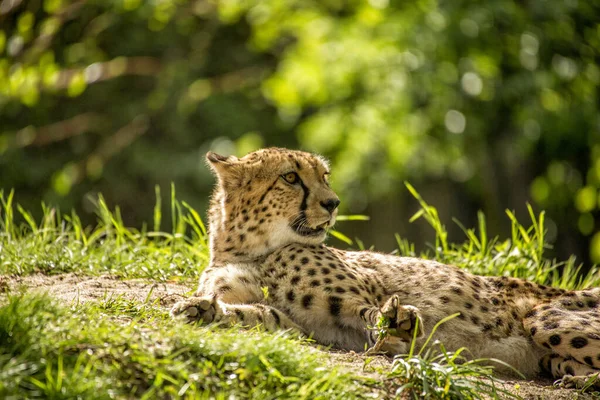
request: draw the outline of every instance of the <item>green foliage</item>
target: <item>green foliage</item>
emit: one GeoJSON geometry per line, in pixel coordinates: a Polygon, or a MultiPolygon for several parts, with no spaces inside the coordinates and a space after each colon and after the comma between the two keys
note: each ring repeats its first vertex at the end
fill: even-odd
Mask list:
{"type": "MultiPolygon", "coordinates": [[[[338,178],[348,182],[373,172],[364,165],[378,168],[381,180],[397,177],[400,170],[413,177],[420,175],[446,176],[458,182],[465,182],[477,175],[475,182],[485,178],[483,167],[488,169],[505,157],[511,157],[502,168],[511,177],[527,159],[542,149],[548,167],[539,171],[540,179],[532,188],[532,196],[543,205],[568,201],[581,188],[588,170],[581,170],[575,155],[599,138],[593,117],[597,112],[597,86],[600,82],[600,71],[597,66],[600,42],[594,22],[599,11],[595,4],[588,2],[564,2],[548,7],[544,1],[516,4],[501,0],[483,3],[467,1],[441,2],[358,1],[348,2],[286,1],[230,1],[221,3],[221,11],[228,21],[246,17],[253,28],[251,42],[259,49],[272,49],[288,36],[295,39],[285,52],[277,70],[264,84],[266,95],[290,118],[299,118],[305,107],[318,107],[316,112],[300,121],[300,138],[312,148],[336,154],[338,178]],[[558,187],[567,192],[552,200],[558,187]],[[571,149],[561,149],[568,142],[571,149]]],[[[600,178],[594,166],[598,157],[597,148],[586,162],[589,168],[588,184],[597,186],[600,178]]],[[[369,190],[377,191],[380,181],[368,180],[369,190]]],[[[588,203],[591,210],[597,207],[595,200],[588,203]]]]}
{"type": "Polygon", "coordinates": [[[246,152],[262,146],[266,139],[276,145],[281,130],[274,126],[275,110],[266,108],[265,102],[257,99],[259,93],[258,82],[274,63],[269,56],[248,50],[245,45],[243,27],[233,28],[220,22],[217,4],[183,0],[148,2],[135,0],[99,1],[44,0],[32,2],[17,1],[5,4],[0,11],[0,172],[2,188],[19,188],[27,209],[33,210],[41,197],[50,203],[60,205],[62,210],[92,208],[85,196],[101,192],[124,208],[126,219],[139,225],[152,206],[152,190],[155,184],[166,185],[175,179],[184,199],[191,199],[211,188],[211,178],[202,161],[202,154],[210,148],[224,152],[246,152]]]}

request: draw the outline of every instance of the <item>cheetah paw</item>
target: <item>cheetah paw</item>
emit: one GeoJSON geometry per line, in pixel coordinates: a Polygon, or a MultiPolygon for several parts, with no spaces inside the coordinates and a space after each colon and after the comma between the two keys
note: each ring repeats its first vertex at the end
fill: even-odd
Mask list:
{"type": "Polygon", "coordinates": [[[192,297],[179,302],[174,305],[170,312],[171,316],[176,317],[182,316],[186,318],[189,323],[202,320],[205,323],[210,323],[219,319],[221,312],[220,308],[217,303],[216,298],[212,297],[192,297]]]}
{"type": "Polygon", "coordinates": [[[567,374],[562,377],[562,378],[555,381],[553,385],[563,388],[574,388],[581,389],[587,387],[600,388],[600,382],[599,378],[597,374],[593,374],[588,376],[575,376],[567,374]]]}
{"type": "Polygon", "coordinates": [[[557,387],[564,388],[572,388],[576,386],[576,381],[573,380],[574,377],[571,375],[564,375],[563,377],[555,381],[554,381],[553,385],[557,387]]]}
{"type": "Polygon", "coordinates": [[[410,305],[401,305],[398,295],[394,295],[388,299],[381,309],[381,314],[390,321],[388,328],[391,335],[399,338],[403,341],[410,342],[415,334],[415,330],[417,328],[416,337],[421,337],[423,334],[422,321],[420,317],[418,308],[410,305]]]}

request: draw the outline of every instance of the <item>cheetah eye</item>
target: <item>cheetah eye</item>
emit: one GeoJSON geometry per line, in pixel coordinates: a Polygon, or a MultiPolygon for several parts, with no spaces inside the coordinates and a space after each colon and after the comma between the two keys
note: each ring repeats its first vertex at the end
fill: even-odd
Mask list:
{"type": "Polygon", "coordinates": [[[325,174],[324,172],[323,178],[324,182],[328,185],[329,185],[329,180],[330,174],[331,173],[327,172],[325,174]]]}
{"type": "Polygon", "coordinates": [[[282,177],[286,182],[290,184],[294,184],[298,183],[300,179],[297,173],[295,172],[288,172],[290,173],[283,174],[282,177]]]}

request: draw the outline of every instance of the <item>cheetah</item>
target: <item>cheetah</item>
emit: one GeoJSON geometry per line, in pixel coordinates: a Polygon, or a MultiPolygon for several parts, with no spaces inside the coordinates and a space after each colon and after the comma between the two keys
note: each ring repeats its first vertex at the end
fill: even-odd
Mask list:
{"type": "Polygon", "coordinates": [[[546,369],[564,386],[582,386],[588,378],[600,372],[600,288],[572,291],[545,286],[517,278],[477,276],[456,267],[429,260],[383,254],[371,251],[344,251],[324,245],[328,229],[334,225],[340,200],[329,185],[330,167],[324,158],[307,152],[275,148],[253,152],[241,158],[208,152],[207,161],[217,179],[208,214],[209,228],[210,262],[200,277],[198,289],[193,296],[177,303],[171,311],[172,315],[206,323],[236,323],[247,326],[261,325],[268,330],[288,329],[313,338],[318,343],[341,349],[363,351],[377,343],[377,333],[373,328],[382,316],[388,317],[394,336],[385,342],[384,350],[392,355],[406,353],[413,337],[422,345],[438,321],[452,314],[459,313],[457,317],[441,325],[434,335],[450,352],[466,346],[472,358],[494,358],[504,361],[530,379],[546,369]]]}

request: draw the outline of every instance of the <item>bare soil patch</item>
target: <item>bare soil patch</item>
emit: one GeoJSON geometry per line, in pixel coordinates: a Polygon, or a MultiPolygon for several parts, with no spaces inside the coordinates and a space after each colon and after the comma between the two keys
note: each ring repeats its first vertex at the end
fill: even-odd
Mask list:
{"type": "MultiPolygon", "coordinates": [[[[116,277],[108,275],[94,277],[77,275],[71,273],[49,276],[38,274],[23,277],[9,276],[0,276],[0,292],[16,292],[20,290],[44,292],[69,304],[90,301],[98,301],[108,298],[120,296],[132,300],[153,302],[158,300],[157,304],[167,309],[177,301],[189,294],[194,288],[194,283],[185,284],[173,282],[158,283],[147,279],[140,279],[122,280],[116,277]]],[[[506,379],[504,383],[505,388],[527,400],[577,400],[600,399],[600,393],[583,394],[576,390],[559,388],[552,386],[552,380],[540,379],[530,381],[511,379],[506,379]]],[[[339,351],[330,351],[331,365],[339,365],[357,375],[377,379],[383,379],[381,371],[390,370],[393,360],[384,356],[366,356],[360,353],[339,351]]]]}
{"type": "Polygon", "coordinates": [[[48,276],[41,274],[36,274],[22,277],[0,276],[0,292],[13,292],[21,290],[34,291],[44,293],[61,300],[68,304],[80,302],[99,301],[108,298],[122,297],[129,300],[146,301],[152,302],[158,299],[162,307],[169,307],[192,290],[192,285],[170,282],[160,283],[145,279],[122,280],[114,276],[106,275],[95,277],[77,275],[72,273],[48,276]]]}

